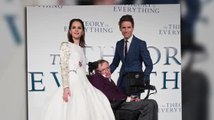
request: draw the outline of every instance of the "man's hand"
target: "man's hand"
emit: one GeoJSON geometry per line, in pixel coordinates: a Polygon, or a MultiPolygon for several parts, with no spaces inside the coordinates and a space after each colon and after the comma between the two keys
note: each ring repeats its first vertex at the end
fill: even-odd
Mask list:
{"type": "Polygon", "coordinates": [[[133,95],[132,97],[131,95],[131,101],[136,102],[138,102],[142,100],[137,96],[133,95]]]}
{"type": "Polygon", "coordinates": [[[138,102],[142,100],[138,97],[134,99],[134,102],[138,102]]]}
{"type": "Polygon", "coordinates": [[[69,88],[69,87],[65,88],[64,87],[63,94],[63,100],[66,102],[68,102],[69,97],[71,96],[71,92],[69,88]]]}

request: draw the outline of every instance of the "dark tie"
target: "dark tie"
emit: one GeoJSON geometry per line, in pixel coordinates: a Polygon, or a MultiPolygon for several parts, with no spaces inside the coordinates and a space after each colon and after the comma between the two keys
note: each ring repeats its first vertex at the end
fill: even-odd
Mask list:
{"type": "Polygon", "coordinates": [[[127,44],[128,40],[125,40],[125,59],[127,55],[127,44]]]}

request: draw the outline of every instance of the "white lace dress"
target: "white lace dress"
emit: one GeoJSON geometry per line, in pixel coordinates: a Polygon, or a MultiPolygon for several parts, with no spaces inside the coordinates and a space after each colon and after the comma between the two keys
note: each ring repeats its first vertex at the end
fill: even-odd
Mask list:
{"type": "Polygon", "coordinates": [[[83,50],[80,46],[74,44],[69,42],[63,42],[61,45],[60,49],[60,53],[61,67],[62,85],[54,96],[49,103],[49,104],[46,111],[47,111],[44,115],[44,120],[115,120],[113,112],[110,106],[110,104],[106,96],[101,92],[97,89],[92,86],[88,80],[86,76],[85,65],[86,67],[85,56],[83,50]],[[71,91],[71,98],[70,96],[68,103],[64,102],[62,98],[63,94],[63,88],[66,88],[64,87],[69,87],[71,91]]]}

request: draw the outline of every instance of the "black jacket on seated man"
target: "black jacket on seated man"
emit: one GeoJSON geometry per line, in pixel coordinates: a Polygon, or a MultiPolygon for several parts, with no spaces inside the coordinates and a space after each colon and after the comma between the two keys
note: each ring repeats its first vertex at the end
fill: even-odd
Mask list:
{"type": "Polygon", "coordinates": [[[137,102],[133,101],[129,102],[126,102],[128,97],[128,96],[121,91],[115,84],[113,80],[104,77],[100,74],[101,73],[95,72],[95,74],[88,76],[88,78],[92,85],[104,93],[112,104],[112,102],[121,101],[125,101],[121,103],[117,110],[137,111],[139,112],[139,114],[137,119],[134,120],[158,120],[158,106],[156,101],[151,99],[143,100],[137,102]]]}

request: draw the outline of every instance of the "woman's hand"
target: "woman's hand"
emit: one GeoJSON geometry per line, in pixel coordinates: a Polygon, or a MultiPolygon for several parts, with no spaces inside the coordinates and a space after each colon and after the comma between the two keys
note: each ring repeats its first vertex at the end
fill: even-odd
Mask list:
{"type": "Polygon", "coordinates": [[[71,92],[69,88],[69,87],[65,88],[64,87],[63,94],[63,100],[66,102],[68,102],[70,95],[71,97],[71,92]]]}

